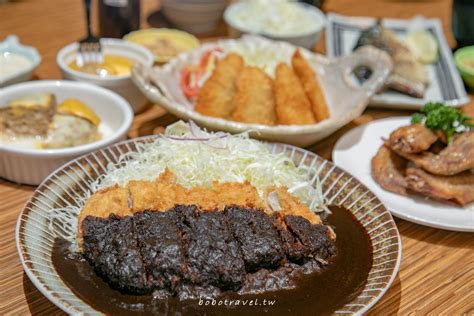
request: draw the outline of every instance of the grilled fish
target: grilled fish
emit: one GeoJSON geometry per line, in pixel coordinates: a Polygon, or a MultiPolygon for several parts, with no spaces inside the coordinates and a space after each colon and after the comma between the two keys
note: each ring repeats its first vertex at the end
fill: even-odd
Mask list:
{"type": "MultiPolygon", "coordinates": [[[[418,61],[415,56],[406,44],[399,40],[394,33],[381,25],[380,19],[375,25],[362,32],[354,49],[364,46],[371,45],[386,52],[391,56],[394,66],[391,74],[385,84],[386,88],[392,89],[414,97],[421,98],[423,97],[429,82],[428,74],[423,64],[418,61]]],[[[366,80],[371,74],[370,70],[366,67],[362,67],[355,72],[359,80],[366,80]]]]}

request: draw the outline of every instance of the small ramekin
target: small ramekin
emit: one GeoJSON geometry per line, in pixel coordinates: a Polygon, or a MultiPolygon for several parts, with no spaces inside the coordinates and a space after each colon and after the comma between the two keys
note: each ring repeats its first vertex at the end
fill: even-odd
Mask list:
{"type": "MultiPolygon", "coordinates": [[[[111,76],[103,78],[95,75],[74,70],[69,67],[70,63],[75,60],[76,54],[80,45],[76,42],[68,45],[63,48],[58,52],[56,60],[64,79],[86,82],[107,88],[119,94],[127,100],[131,105],[135,113],[139,113],[143,109],[147,102],[146,98],[134,84],[131,79],[131,74],[123,75],[111,76]]],[[[106,38],[100,40],[104,54],[116,55],[126,57],[136,61],[147,67],[152,67],[154,63],[154,56],[148,49],[140,45],[128,42],[118,39],[112,39],[106,38]]]]}

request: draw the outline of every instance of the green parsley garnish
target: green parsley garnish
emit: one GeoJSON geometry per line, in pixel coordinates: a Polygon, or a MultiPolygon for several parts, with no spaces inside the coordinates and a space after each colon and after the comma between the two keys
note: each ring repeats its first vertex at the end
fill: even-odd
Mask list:
{"type": "Polygon", "coordinates": [[[412,115],[411,123],[421,123],[433,130],[444,132],[448,142],[451,143],[453,135],[456,133],[461,133],[468,130],[472,127],[474,127],[474,119],[465,115],[455,108],[446,106],[442,103],[426,103],[423,107],[420,112],[412,115]]]}

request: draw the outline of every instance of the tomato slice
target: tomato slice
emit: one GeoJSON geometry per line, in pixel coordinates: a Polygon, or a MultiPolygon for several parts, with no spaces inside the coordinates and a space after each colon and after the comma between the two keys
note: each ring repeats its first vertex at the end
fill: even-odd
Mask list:
{"type": "Polygon", "coordinates": [[[223,50],[221,48],[217,47],[210,49],[203,53],[202,57],[201,55],[200,63],[199,65],[200,69],[204,71],[208,66],[210,62],[215,62],[215,53],[217,52],[221,52],[222,54],[223,50]],[[214,58],[214,60],[211,59],[214,58]]]}
{"type": "Polygon", "coordinates": [[[199,94],[200,88],[198,84],[198,82],[201,76],[201,71],[198,69],[194,67],[187,67],[182,70],[181,75],[181,80],[180,82],[182,90],[186,97],[190,98],[195,97],[199,94]]]}
{"type": "Polygon", "coordinates": [[[200,90],[199,81],[209,69],[211,64],[213,64],[216,62],[216,58],[215,53],[224,51],[220,48],[216,47],[208,50],[202,55],[198,66],[189,66],[184,68],[181,72],[180,84],[183,92],[187,98],[193,98],[198,96],[200,90]]]}

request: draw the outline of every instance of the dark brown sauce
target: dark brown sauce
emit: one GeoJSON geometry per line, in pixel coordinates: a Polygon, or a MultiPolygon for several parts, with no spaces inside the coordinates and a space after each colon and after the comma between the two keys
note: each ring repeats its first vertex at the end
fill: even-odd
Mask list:
{"type": "Polygon", "coordinates": [[[331,206],[332,214],[326,218],[326,222],[333,227],[337,237],[336,242],[337,254],[333,260],[323,272],[307,276],[298,281],[298,286],[294,289],[250,295],[240,295],[233,293],[223,294],[213,305],[213,300],[201,300],[180,301],[175,298],[164,300],[153,299],[151,295],[139,296],[124,294],[110,288],[107,283],[97,276],[87,261],[69,252],[69,242],[57,238],[53,249],[52,260],[56,270],[62,279],[71,289],[75,294],[94,308],[106,314],[121,315],[167,314],[192,315],[234,315],[241,314],[250,315],[266,313],[273,315],[285,315],[289,313],[296,315],[321,315],[330,314],[354,298],[362,291],[372,264],[372,248],[370,239],[362,226],[358,223],[350,212],[343,208],[331,206]],[[273,305],[269,305],[270,301],[274,301],[273,305]]]}

